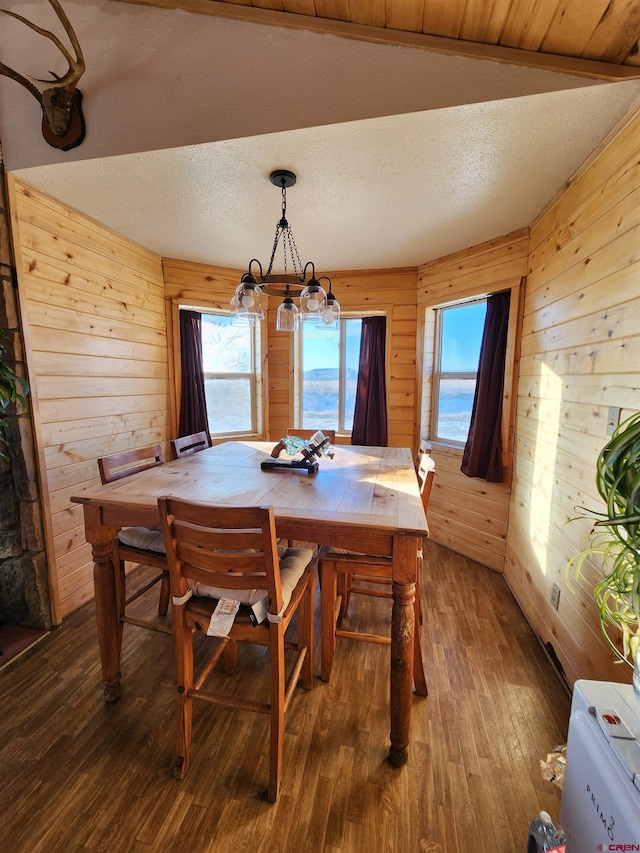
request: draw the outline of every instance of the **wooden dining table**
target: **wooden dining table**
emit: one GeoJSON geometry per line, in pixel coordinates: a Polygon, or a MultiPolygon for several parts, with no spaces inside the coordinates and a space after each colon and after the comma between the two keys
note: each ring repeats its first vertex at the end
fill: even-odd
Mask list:
{"type": "Polygon", "coordinates": [[[111,483],[81,491],[70,500],[83,505],[86,538],[92,547],[97,627],[106,702],[120,698],[120,633],[112,543],[120,527],[160,525],[157,498],[166,494],[217,505],[273,505],[278,536],[284,539],[300,540],[392,558],[392,609],[390,687],[390,761],[398,767],[407,762],[413,677],[414,605],[420,551],[427,526],[410,449],[402,448],[335,445],[333,459],[321,457],[318,474],[309,474],[303,471],[261,470],[261,462],[270,458],[274,442],[230,441],[111,483]]]}

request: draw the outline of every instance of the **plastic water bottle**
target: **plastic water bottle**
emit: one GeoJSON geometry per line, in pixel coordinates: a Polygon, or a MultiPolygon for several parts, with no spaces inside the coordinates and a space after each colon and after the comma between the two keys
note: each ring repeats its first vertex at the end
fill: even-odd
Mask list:
{"type": "Polygon", "coordinates": [[[531,822],[529,828],[529,836],[527,849],[527,853],[542,853],[545,851],[551,851],[566,843],[566,838],[562,829],[554,824],[549,814],[542,810],[531,822]]]}

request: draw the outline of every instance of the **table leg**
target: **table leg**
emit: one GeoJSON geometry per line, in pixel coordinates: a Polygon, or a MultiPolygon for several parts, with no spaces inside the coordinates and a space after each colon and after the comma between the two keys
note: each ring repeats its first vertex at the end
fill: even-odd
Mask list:
{"type": "Polygon", "coordinates": [[[120,618],[117,587],[113,559],[113,539],[116,534],[116,529],[102,524],[100,508],[85,505],[84,509],[86,538],[92,545],[92,554],[94,562],[94,584],[97,630],[103,678],[105,702],[114,702],[121,696],[120,675],[120,658],[122,634],[122,625],[120,618]]]}
{"type": "Polygon", "coordinates": [[[409,740],[413,675],[414,641],[414,604],[415,600],[418,540],[413,537],[403,536],[395,536],[394,540],[393,559],[393,581],[392,585],[393,599],[391,638],[390,709],[390,744],[389,761],[399,768],[408,761],[408,746],[409,740]]]}
{"type": "Polygon", "coordinates": [[[94,584],[97,628],[103,678],[105,702],[114,702],[121,696],[120,673],[120,659],[122,632],[122,626],[118,616],[117,596],[112,558],[113,553],[111,544],[92,545],[94,564],[94,584]]]}

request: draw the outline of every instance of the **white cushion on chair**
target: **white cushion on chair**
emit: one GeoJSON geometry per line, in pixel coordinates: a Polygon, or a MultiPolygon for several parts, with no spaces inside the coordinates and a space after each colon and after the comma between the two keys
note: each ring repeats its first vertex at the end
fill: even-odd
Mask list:
{"type": "MultiPolygon", "coordinates": [[[[280,558],[280,574],[283,602],[285,609],[289,602],[294,589],[307,566],[313,558],[313,550],[304,548],[288,548],[280,558]]],[[[188,580],[188,584],[193,590],[195,596],[202,597],[219,598],[224,597],[239,601],[244,604],[252,604],[262,599],[267,594],[265,589],[238,590],[216,587],[188,580]]]]}
{"type": "Polygon", "coordinates": [[[118,540],[123,544],[143,550],[152,551],[161,554],[166,553],[162,530],[158,529],[151,529],[143,527],[131,527],[121,529],[118,533],[118,540]]]}

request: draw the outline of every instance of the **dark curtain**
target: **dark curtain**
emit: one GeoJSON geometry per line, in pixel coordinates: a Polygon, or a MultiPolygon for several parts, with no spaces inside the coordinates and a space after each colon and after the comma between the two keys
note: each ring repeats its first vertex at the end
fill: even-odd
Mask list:
{"type": "Polygon", "coordinates": [[[478,477],[489,482],[503,482],[501,455],[501,427],[505,361],[510,299],[510,292],[506,291],[490,296],[487,300],[487,309],[480,354],[476,387],[469,432],[462,460],[461,471],[469,477],[478,477]]]}
{"type": "Polygon", "coordinates": [[[201,317],[200,312],[180,310],[181,386],[181,399],[178,437],[204,431],[209,434],[204,382],[202,354],[201,323],[201,317]]]}
{"type": "Polygon", "coordinates": [[[385,355],[386,317],[363,317],[362,327],[359,366],[352,433],[352,445],[387,446],[388,440],[386,396],[385,355]]]}

